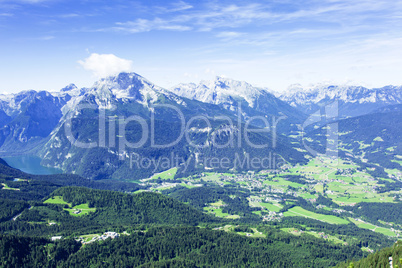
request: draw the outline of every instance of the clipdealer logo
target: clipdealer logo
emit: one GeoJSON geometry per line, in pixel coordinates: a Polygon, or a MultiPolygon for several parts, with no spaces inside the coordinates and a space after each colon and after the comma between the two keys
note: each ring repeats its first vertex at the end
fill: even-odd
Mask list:
{"type": "MultiPolygon", "coordinates": [[[[170,104],[156,104],[150,107],[150,117],[144,118],[138,115],[126,116],[107,116],[108,112],[113,112],[117,107],[104,108],[93,104],[83,104],[77,105],[76,109],[70,113],[64,125],[65,134],[71,145],[84,149],[89,149],[98,147],[116,150],[120,160],[129,159],[131,168],[138,168],[151,169],[155,171],[182,165],[187,169],[190,164],[207,167],[213,169],[276,169],[287,163],[279,154],[274,153],[277,143],[277,127],[279,123],[287,118],[285,115],[268,117],[264,116],[254,116],[245,118],[239,102],[237,109],[237,118],[222,115],[211,117],[204,115],[198,115],[187,119],[179,108],[170,104]],[[156,112],[159,109],[167,110],[176,117],[179,127],[177,136],[170,142],[163,144],[156,143],[156,112]],[[98,128],[98,140],[81,141],[78,133],[73,134],[74,118],[86,110],[91,110],[98,114],[97,122],[98,128]],[[194,149],[194,153],[187,158],[178,155],[162,156],[155,158],[150,158],[139,154],[134,151],[141,148],[164,149],[174,147],[185,138],[185,143],[194,149]],[[213,147],[217,149],[234,148],[242,148],[246,146],[254,150],[262,150],[267,149],[266,155],[259,157],[252,157],[249,152],[237,153],[230,157],[208,157],[201,154],[202,149],[213,147]],[[202,143],[197,143],[192,139],[190,134],[197,122],[203,122],[210,138],[202,143]],[[226,131],[227,137],[224,143],[217,139],[219,131],[215,131],[220,128],[212,128],[211,118],[215,123],[218,119],[227,129],[237,131],[226,131]],[[134,142],[129,140],[127,126],[131,123],[136,123],[141,137],[134,142]],[[261,133],[271,137],[270,141],[265,143],[257,143],[250,139],[250,133],[261,133]]],[[[302,127],[312,124],[309,120],[302,127]]],[[[306,150],[312,151],[305,143],[306,150]]]]}

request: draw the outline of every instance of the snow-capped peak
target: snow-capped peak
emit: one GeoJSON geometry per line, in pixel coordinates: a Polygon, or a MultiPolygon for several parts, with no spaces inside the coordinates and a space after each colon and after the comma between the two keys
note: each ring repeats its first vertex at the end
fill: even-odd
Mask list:
{"type": "Polygon", "coordinates": [[[402,104],[402,86],[388,86],[380,88],[368,88],[361,86],[347,84],[341,85],[334,85],[326,83],[323,83],[305,88],[299,85],[293,86],[283,93],[277,96],[282,100],[295,107],[307,113],[311,112],[319,106],[324,106],[334,101],[338,101],[341,107],[340,114],[345,117],[352,116],[356,116],[368,113],[386,105],[402,104]]]}
{"type": "Polygon", "coordinates": [[[105,96],[110,94],[114,95],[118,99],[133,99],[139,102],[156,101],[159,92],[164,92],[165,90],[153,84],[146,79],[139,75],[135,73],[121,73],[116,76],[110,76],[97,81],[91,89],[91,93],[95,93],[105,96]]]}
{"type": "Polygon", "coordinates": [[[255,99],[262,94],[267,92],[263,89],[255,87],[248,83],[243,81],[239,81],[219,76],[213,80],[209,81],[202,80],[198,85],[193,83],[185,84],[180,84],[174,87],[170,88],[170,91],[180,96],[201,101],[206,103],[219,104],[232,103],[236,99],[244,99],[248,103],[250,107],[254,107],[255,99]]]}
{"type": "Polygon", "coordinates": [[[60,90],[61,92],[65,92],[72,91],[78,89],[76,85],[72,83],[68,85],[60,90]]]}

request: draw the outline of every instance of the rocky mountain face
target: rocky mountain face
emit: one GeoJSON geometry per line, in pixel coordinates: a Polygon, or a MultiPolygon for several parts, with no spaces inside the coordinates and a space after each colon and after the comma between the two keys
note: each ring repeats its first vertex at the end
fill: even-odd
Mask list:
{"type": "Polygon", "coordinates": [[[209,81],[201,81],[198,85],[193,83],[187,84],[180,84],[169,89],[171,91],[180,96],[206,103],[209,103],[222,106],[226,109],[233,111],[238,111],[239,103],[244,105],[243,111],[254,116],[253,112],[260,112],[266,115],[276,116],[285,115],[292,119],[301,120],[304,115],[286,103],[276,97],[265,89],[252,86],[246,82],[220,77],[216,77],[215,80],[209,81]]]}
{"type": "MultiPolygon", "coordinates": [[[[237,117],[237,113],[225,107],[179,96],[172,92],[157,86],[135,73],[122,73],[117,76],[102,79],[95,83],[93,87],[83,90],[70,99],[61,110],[63,114],[57,126],[50,135],[49,139],[39,152],[44,164],[57,167],[69,172],[77,173],[90,178],[113,178],[122,179],[144,177],[175,166],[180,166],[187,172],[208,168],[214,169],[211,165],[200,159],[205,159],[226,157],[232,160],[239,156],[261,157],[276,153],[281,161],[305,161],[304,153],[297,151],[287,138],[268,129],[262,133],[252,132],[245,137],[244,130],[246,116],[237,117]],[[146,159],[141,167],[132,168],[132,155],[146,159]],[[169,165],[164,167],[159,164],[169,158],[169,165]],[[263,148],[255,148],[254,144],[270,145],[263,148]],[[144,164],[147,160],[152,164],[144,164]],[[136,143],[142,143],[136,148],[136,143]]],[[[237,168],[242,169],[247,167],[235,167],[232,162],[225,169],[237,168]]],[[[254,114],[263,114],[260,110],[254,114]]]]}
{"type": "Polygon", "coordinates": [[[308,114],[312,113],[324,106],[328,105],[334,101],[338,101],[339,111],[339,116],[342,118],[357,116],[367,114],[385,106],[391,105],[402,104],[402,86],[389,86],[378,88],[369,89],[361,86],[347,86],[325,85],[320,85],[307,89],[297,85],[293,85],[286,92],[278,94],[276,96],[290,105],[308,114]]]}
{"type": "Polygon", "coordinates": [[[32,149],[39,144],[43,142],[57,125],[62,115],[61,109],[67,102],[70,98],[69,94],[62,97],[56,97],[45,91],[35,92],[37,91],[26,91],[17,94],[0,97],[0,150],[13,153],[18,151],[22,152],[26,152],[32,149]]]}
{"type": "Polygon", "coordinates": [[[309,155],[296,140],[300,133],[300,127],[308,115],[337,100],[339,104],[340,117],[348,117],[375,112],[394,111],[400,109],[402,87],[391,86],[378,89],[369,89],[362,87],[320,86],[307,90],[295,87],[290,91],[277,97],[265,89],[254,87],[247,83],[219,77],[212,81],[203,81],[198,84],[181,84],[168,90],[155,85],[137,73],[123,73],[97,81],[92,87],[79,89],[72,83],[58,92],[28,91],[10,95],[0,95],[0,154],[33,153],[40,155],[45,165],[61,168],[66,172],[79,174],[89,178],[139,179],[175,166],[188,173],[203,170],[258,170],[264,167],[250,167],[250,159],[267,159],[269,155],[271,162],[280,161],[284,163],[302,163],[307,161],[309,155]],[[225,168],[207,161],[214,158],[219,159],[227,158],[230,163],[225,168]],[[256,131],[244,131],[250,127],[256,131]],[[232,163],[238,160],[241,166],[232,163]],[[164,159],[169,163],[163,166],[164,159]]]}

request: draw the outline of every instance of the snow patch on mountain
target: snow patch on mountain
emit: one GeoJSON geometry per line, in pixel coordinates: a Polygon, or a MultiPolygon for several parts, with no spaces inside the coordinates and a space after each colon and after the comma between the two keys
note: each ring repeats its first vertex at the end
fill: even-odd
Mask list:
{"type": "Polygon", "coordinates": [[[232,103],[239,99],[244,99],[248,103],[250,107],[254,108],[256,99],[261,95],[269,93],[264,89],[255,87],[248,83],[243,81],[238,81],[222,77],[217,77],[211,81],[201,81],[198,85],[193,83],[185,84],[180,84],[169,89],[172,92],[180,96],[207,103],[216,104],[232,103]]]}
{"type": "Polygon", "coordinates": [[[160,87],[153,84],[146,79],[139,75],[135,73],[121,73],[116,76],[112,76],[102,79],[95,83],[90,92],[101,97],[109,97],[110,92],[115,98],[120,99],[128,99],[135,100],[144,104],[146,104],[149,102],[155,102],[158,98],[161,93],[167,93],[167,91],[160,87]]]}
{"type": "Polygon", "coordinates": [[[305,88],[299,85],[294,85],[287,90],[287,91],[277,95],[281,99],[287,102],[291,105],[295,107],[302,105],[316,104],[328,100],[337,100],[346,103],[355,103],[357,102],[361,104],[370,103],[376,103],[381,102],[385,104],[398,104],[402,103],[402,87],[390,86],[379,88],[373,88],[371,89],[360,86],[336,85],[320,84],[313,87],[305,88]]]}

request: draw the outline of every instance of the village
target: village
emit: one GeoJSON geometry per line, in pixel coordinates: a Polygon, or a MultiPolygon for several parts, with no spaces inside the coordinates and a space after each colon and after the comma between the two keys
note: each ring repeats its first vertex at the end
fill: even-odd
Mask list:
{"type": "Polygon", "coordinates": [[[120,237],[120,234],[115,232],[105,232],[104,234],[100,235],[88,235],[84,236],[76,237],[76,241],[80,242],[83,244],[89,244],[98,241],[102,241],[108,239],[108,238],[113,239],[120,237]]]}

